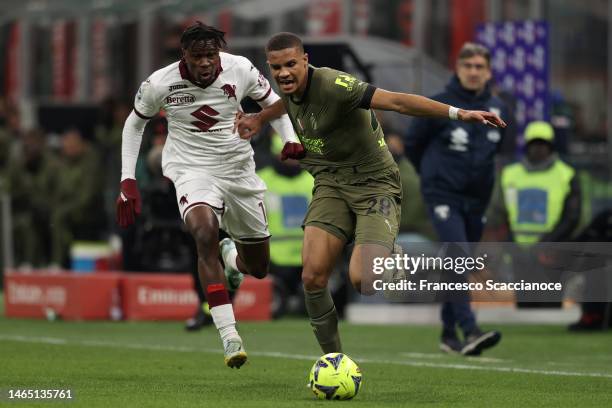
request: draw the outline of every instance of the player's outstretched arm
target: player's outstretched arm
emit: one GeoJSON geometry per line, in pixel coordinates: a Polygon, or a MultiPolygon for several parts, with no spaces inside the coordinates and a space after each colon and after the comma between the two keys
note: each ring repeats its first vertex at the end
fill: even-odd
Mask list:
{"type": "Polygon", "coordinates": [[[293,127],[282,103],[280,99],[266,107],[262,106],[262,111],[255,114],[246,114],[239,112],[236,114],[234,131],[237,130],[241,138],[245,139],[249,139],[260,131],[265,124],[269,122],[280,136],[284,143],[281,153],[281,160],[291,159],[302,160],[306,155],[305,150],[295,133],[293,127]]]}
{"type": "Polygon", "coordinates": [[[418,95],[392,92],[377,88],[372,97],[370,108],[397,112],[405,115],[447,118],[469,122],[478,122],[495,127],[506,127],[505,122],[497,115],[491,112],[481,111],[470,111],[459,109],[443,103],[418,95]]]}
{"type": "Polygon", "coordinates": [[[134,223],[136,216],[140,214],[142,205],[141,198],[137,185],[135,177],[135,170],[145,125],[149,121],[140,117],[132,110],[125,123],[122,134],[122,171],[119,196],[116,201],[116,220],[119,225],[124,228],[134,223]]]}
{"type": "Polygon", "coordinates": [[[266,107],[256,114],[246,115],[239,112],[236,116],[235,123],[235,128],[242,139],[249,139],[258,133],[266,124],[275,119],[279,118],[286,113],[284,105],[280,98],[276,102],[266,107]]]}

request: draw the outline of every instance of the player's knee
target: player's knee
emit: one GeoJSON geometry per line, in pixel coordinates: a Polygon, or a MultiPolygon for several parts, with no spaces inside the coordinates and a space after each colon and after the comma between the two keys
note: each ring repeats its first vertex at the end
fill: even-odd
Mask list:
{"type": "Polygon", "coordinates": [[[302,273],[302,281],[305,289],[309,291],[322,289],[327,286],[327,274],[323,271],[314,267],[304,266],[302,273]]]}

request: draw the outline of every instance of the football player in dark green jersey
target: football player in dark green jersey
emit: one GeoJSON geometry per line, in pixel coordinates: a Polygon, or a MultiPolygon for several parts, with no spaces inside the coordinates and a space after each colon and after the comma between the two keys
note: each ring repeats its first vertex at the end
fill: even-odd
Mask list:
{"type": "Polygon", "coordinates": [[[313,198],[304,221],[303,269],[302,276],[305,291],[306,307],[317,339],[324,353],[342,352],[337,326],[337,314],[327,285],[329,277],[344,246],[353,240],[355,245],[350,261],[349,272],[351,283],[361,294],[374,294],[373,281],[378,278],[373,272],[374,261],[391,256],[398,231],[400,214],[401,184],[397,167],[384,141],[384,136],[372,109],[388,110],[408,115],[440,117],[504,127],[505,123],[495,113],[480,111],[466,111],[416,95],[390,92],[373,86],[341,71],[310,66],[300,38],[292,33],[278,33],[271,38],[266,47],[267,60],[272,74],[281,92],[281,100],[257,114],[237,117],[236,126],[242,138],[249,138],[256,134],[264,124],[287,112],[302,145],[293,146],[294,151],[284,151],[285,156],[301,159],[301,163],[315,178],[313,198]]]}

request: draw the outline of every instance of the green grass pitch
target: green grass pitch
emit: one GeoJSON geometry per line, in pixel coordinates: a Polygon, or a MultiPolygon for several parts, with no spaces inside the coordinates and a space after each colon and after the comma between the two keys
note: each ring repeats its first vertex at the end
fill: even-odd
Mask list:
{"type": "MultiPolygon", "coordinates": [[[[477,359],[443,355],[437,351],[439,328],[431,326],[363,326],[342,324],[341,329],[345,352],[357,361],[364,374],[363,388],[355,399],[347,402],[314,400],[306,385],[309,369],[320,353],[306,320],[284,320],[267,323],[242,323],[239,328],[249,355],[249,361],[240,371],[224,367],[219,337],[213,327],[197,333],[184,333],[181,323],[73,322],[9,319],[0,316],[0,388],[5,393],[8,388],[46,389],[71,388],[76,399],[67,406],[98,407],[316,407],[338,404],[359,407],[521,407],[525,406],[552,407],[595,407],[612,406],[612,333],[570,334],[561,326],[530,326],[508,325],[499,326],[504,336],[499,346],[477,359]]],[[[9,403],[5,399],[0,405],[13,406],[44,406],[50,403],[38,402],[9,403]]],[[[62,402],[53,402],[54,406],[63,406],[62,402]]]]}

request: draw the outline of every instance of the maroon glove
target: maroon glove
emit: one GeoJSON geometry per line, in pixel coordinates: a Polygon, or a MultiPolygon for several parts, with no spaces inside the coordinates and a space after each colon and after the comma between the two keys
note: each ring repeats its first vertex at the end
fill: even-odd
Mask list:
{"type": "Polygon", "coordinates": [[[119,226],[126,228],[135,222],[135,217],[141,213],[141,197],[135,179],[126,179],[120,182],[120,194],[116,201],[116,220],[119,226]]]}
{"type": "Polygon", "coordinates": [[[283,161],[287,159],[294,159],[298,160],[303,159],[306,155],[305,150],[301,143],[287,142],[284,146],[281,153],[281,160],[283,161]]]}

